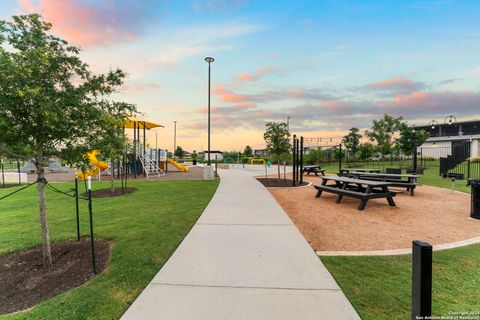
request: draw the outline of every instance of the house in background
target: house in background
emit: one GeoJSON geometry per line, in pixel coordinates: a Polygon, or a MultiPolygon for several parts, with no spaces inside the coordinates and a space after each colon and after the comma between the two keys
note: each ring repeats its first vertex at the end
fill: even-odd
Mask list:
{"type": "Polygon", "coordinates": [[[424,130],[428,132],[430,136],[425,143],[419,147],[423,157],[428,157],[436,159],[453,155],[458,158],[458,157],[466,159],[480,156],[479,144],[480,142],[480,120],[476,120],[460,122],[456,122],[450,121],[443,124],[433,123],[427,126],[419,126],[414,129],[420,130],[424,130]]]}
{"type": "MultiPolygon", "coordinates": [[[[210,160],[213,161],[217,160],[218,161],[222,161],[223,159],[223,152],[216,150],[210,150],[210,160]]],[[[203,157],[204,161],[208,161],[208,151],[203,151],[203,157]]]]}
{"type": "Polygon", "coordinates": [[[256,149],[253,151],[253,155],[259,157],[269,157],[269,154],[268,149],[256,149]]]}

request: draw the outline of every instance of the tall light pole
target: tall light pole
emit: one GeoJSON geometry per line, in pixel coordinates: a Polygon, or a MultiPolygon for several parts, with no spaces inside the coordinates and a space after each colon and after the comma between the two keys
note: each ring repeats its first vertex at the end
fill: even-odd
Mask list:
{"type": "Polygon", "coordinates": [[[211,92],[211,63],[215,61],[213,57],[206,57],[205,60],[208,64],[208,152],[207,165],[211,166],[210,155],[210,118],[211,100],[210,96],[211,92]]]}
{"type": "Polygon", "coordinates": [[[177,121],[174,121],[174,145],[173,156],[174,160],[176,160],[175,156],[176,148],[176,125],[177,121]]]}
{"type": "Polygon", "coordinates": [[[155,153],[157,163],[159,161],[158,148],[158,132],[155,132],[155,153]]]}

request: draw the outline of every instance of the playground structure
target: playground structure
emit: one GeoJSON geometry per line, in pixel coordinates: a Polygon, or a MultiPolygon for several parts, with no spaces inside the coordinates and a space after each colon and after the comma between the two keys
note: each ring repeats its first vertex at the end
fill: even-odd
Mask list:
{"type": "MultiPolygon", "coordinates": [[[[168,157],[168,153],[166,149],[157,149],[147,148],[146,131],[155,128],[162,128],[165,126],[147,121],[132,117],[125,121],[123,129],[133,129],[133,152],[126,155],[123,161],[128,163],[122,165],[127,174],[129,173],[133,174],[134,179],[138,175],[142,175],[148,179],[151,175],[155,175],[159,177],[164,176],[166,171],[168,171],[168,162],[180,171],[187,172],[189,167],[184,166],[168,157]]],[[[117,164],[117,173],[118,175],[120,170],[117,164]]],[[[112,168],[112,172],[114,172],[114,168],[112,168]]]]}

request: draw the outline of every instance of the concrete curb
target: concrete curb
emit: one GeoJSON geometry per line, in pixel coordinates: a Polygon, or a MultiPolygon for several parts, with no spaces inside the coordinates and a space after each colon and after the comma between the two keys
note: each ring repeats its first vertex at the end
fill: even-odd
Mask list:
{"type": "MultiPolygon", "coordinates": [[[[382,250],[368,251],[316,251],[317,256],[381,256],[402,255],[406,255],[411,254],[412,250],[411,248],[407,248],[403,249],[382,250]]],[[[473,238],[469,239],[451,243],[437,245],[433,245],[433,251],[440,251],[444,250],[457,248],[473,244],[480,243],[480,236],[473,238]]]]}

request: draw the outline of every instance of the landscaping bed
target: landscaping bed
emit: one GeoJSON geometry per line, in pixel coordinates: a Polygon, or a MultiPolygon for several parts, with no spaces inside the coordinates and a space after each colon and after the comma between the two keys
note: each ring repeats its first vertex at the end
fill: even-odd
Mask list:
{"type": "MultiPolygon", "coordinates": [[[[315,198],[316,190],[312,187],[292,189],[273,189],[269,190],[299,229],[315,251],[357,251],[386,250],[410,248],[412,240],[424,240],[434,245],[456,242],[480,236],[480,221],[469,219],[470,209],[470,195],[430,186],[422,185],[416,188],[414,198],[404,190],[395,197],[396,207],[390,207],[385,199],[370,200],[363,211],[356,210],[360,200],[344,197],[339,205],[335,203],[336,195],[324,192],[320,198],[315,198]]],[[[310,176],[308,179],[315,184],[321,183],[321,177],[310,176]]]]}
{"type": "MultiPolygon", "coordinates": [[[[125,194],[129,194],[134,192],[137,191],[137,188],[129,187],[123,189],[119,188],[115,188],[112,192],[112,189],[110,188],[103,189],[97,190],[92,191],[92,198],[105,198],[112,197],[121,196],[125,194]]],[[[85,197],[88,194],[84,194],[85,197]]]]}
{"type": "MultiPolygon", "coordinates": [[[[10,313],[26,309],[42,301],[85,283],[93,277],[91,250],[91,242],[84,238],[79,241],[66,241],[52,244],[51,248],[52,254],[52,265],[47,268],[42,265],[42,247],[38,247],[25,251],[0,256],[0,314],[10,313]]],[[[108,266],[112,243],[104,240],[95,240],[96,254],[96,265],[97,273],[101,273],[108,266]]]]}

